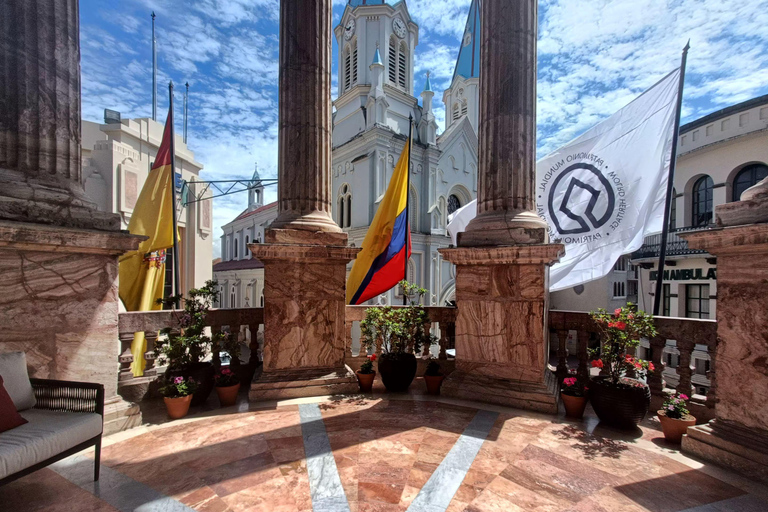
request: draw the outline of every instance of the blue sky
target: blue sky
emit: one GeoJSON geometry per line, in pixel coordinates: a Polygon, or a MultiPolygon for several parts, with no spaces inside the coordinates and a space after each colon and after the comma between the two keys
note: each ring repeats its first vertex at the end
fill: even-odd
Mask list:
{"type": "MultiPolygon", "coordinates": [[[[181,104],[184,82],[190,82],[189,145],[204,166],[203,179],[227,179],[249,177],[257,160],[264,178],[276,175],[277,155],[278,0],[80,0],[81,23],[83,118],[102,123],[104,107],[117,110],[126,118],[151,116],[151,12],[155,10],[158,47],[158,119],[164,119],[167,111],[167,83],[172,79],[176,85],[177,133],[181,131],[181,104]]],[[[768,11],[763,0],[539,0],[538,148],[540,157],[563,144],[623,106],[679,64],[681,48],[691,39],[684,103],[683,123],[724,107],[768,92],[768,11]]],[[[409,0],[408,9],[421,30],[415,58],[416,92],[422,91],[426,71],[431,71],[435,110],[441,130],[444,124],[442,91],[449,86],[471,0],[409,0]]],[[[246,194],[238,194],[214,201],[215,250],[217,254],[221,226],[235,217],[247,204],[246,194]]],[[[334,25],[338,23],[347,1],[334,0],[334,25]]],[[[336,91],[336,46],[334,42],[334,98],[336,91]]],[[[266,198],[274,199],[274,189],[266,198]]]]}

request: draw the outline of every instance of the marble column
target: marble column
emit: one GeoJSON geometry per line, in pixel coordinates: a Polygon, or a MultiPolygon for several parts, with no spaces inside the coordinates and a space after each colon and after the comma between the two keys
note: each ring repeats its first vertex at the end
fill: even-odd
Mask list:
{"type": "Polygon", "coordinates": [[[265,264],[265,320],[263,370],[251,385],[250,397],[253,401],[352,392],[357,390],[356,378],[345,362],[346,266],[360,250],[347,247],[347,236],[332,219],[331,178],[331,34],[332,0],[281,0],[280,29],[278,216],[265,234],[265,244],[249,244],[252,254],[265,264]]]}
{"type": "Polygon", "coordinates": [[[768,482],[768,402],[765,397],[768,386],[768,274],[768,178],[743,194],[741,201],[718,206],[715,211],[718,228],[683,235],[692,249],[703,249],[717,257],[717,337],[715,378],[717,385],[714,421],[688,429],[688,435],[683,438],[683,451],[720,465],[724,465],[743,472],[753,478],[768,482]]]}
{"type": "Polygon", "coordinates": [[[536,95],[537,0],[483,0],[482,11],[479,135],[478,215],[458,237],[458,248],[440,249],[445,259],[456,265],[456,369],[443,384],[443,395],[485,401],[546,412],[557,412],[553,377],[547,366],[549,292],[548,287],[548,267],[562,255],[563,245],[548,243],[547,224],[535,213],[536,95]]]}
{"type": "Polygon", "coordinates": [[[140,239],[120,232],[119,216],[98,211],[85,194],[81,182],[81,140],[79,14],[77,0],[5,0],[0,18],[0,288],[4,291],[0,301],[0,351],[24,350],[32,377],[103,383],[106,391],[105,429],[109,432],[137,423],[138,408],[121,400],[117,393],[118,324],[117,263],[118,256],[137,247],[140,239]]]}

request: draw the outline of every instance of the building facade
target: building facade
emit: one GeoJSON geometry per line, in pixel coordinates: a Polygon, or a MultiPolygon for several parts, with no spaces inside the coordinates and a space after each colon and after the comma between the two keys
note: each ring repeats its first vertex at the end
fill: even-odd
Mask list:
{"type": "MultiPolygon", "coordinates": [[[[162,139],[164,125],[148,118],[112,120],[103,124],[86,121],[82,121],[82,136],[83,182],[86,193],[96,203],[99,210],[120,215],[122,228],[126,230],[134,208],[147,177],[162,139]]],[[[190,288],[199,287],[212,277],[211,263],[213,250],[212,241],[212,201],[208,199],[183,205],[184,201],[179,197],[178,205],[179,209],[178,225],[181,239],[179,247],[181,292],[185,294],[190,288]]],[[[203,165],[195,160],[194,154],[183,141],[181,136],[175,135],[175,158],[177,189],[181,192],[181,182],[186,180],[190,189],[183,194],[190,201],[203,190],[193,182],[198,181],[203,165]]],[[[169,254],[166,267],[166,295],[172,294],[172,255],[169,254]]]]}

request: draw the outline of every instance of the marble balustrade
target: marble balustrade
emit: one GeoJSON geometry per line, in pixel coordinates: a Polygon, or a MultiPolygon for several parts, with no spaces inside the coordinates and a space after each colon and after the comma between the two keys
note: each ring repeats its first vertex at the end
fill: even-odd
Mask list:
{"type": "MultiPolygon", "coordinates": [[[[680,381],[673,390],[691,396],[690,411],[699,421],[706,421],[713,418],[716,399],[716,381],[715,376],[716,358],[717,324],[715,320],[663,317],[654,318],[658,335],[649,341],[651,350],[650,359],[657,370],[649,376],[648,381],[652,395],[651,411],[657,410],[667,394],[674,391],[665,386],[662,375],[665,364],[662,358],[668,340],[673,340],[679,355],[679,363],[675,369],[680,381]],[[710,368],[706,375],[711,383],[706,397],[694,394],[691,380],[694,370],[691,365],[693,352],[697,344],[706,346],[710,361],[710,368]]],[[[550,353],[556,353],[558,365],[554,369],[560,381],[569,371],[568,360],[567,339],[570,331],[576,331],[578,367],[575,369],[580,376],[588,376],[590,371],[588,349],[600,347],[600,330],[587,312],[549,311],[549,326],[551,337],[550,353]]]]}

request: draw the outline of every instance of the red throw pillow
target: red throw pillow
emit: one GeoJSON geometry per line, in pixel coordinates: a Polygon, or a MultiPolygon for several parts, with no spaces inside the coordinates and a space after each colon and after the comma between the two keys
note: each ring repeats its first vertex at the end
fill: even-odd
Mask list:
{"type": "Polygon", "coordinates": [[[0,433],[7,431],[27,423],[29,422],[21,416],[17,411],[15,406],[10,396],[4,386],[2,376],[0,376],[0,433]]]}

